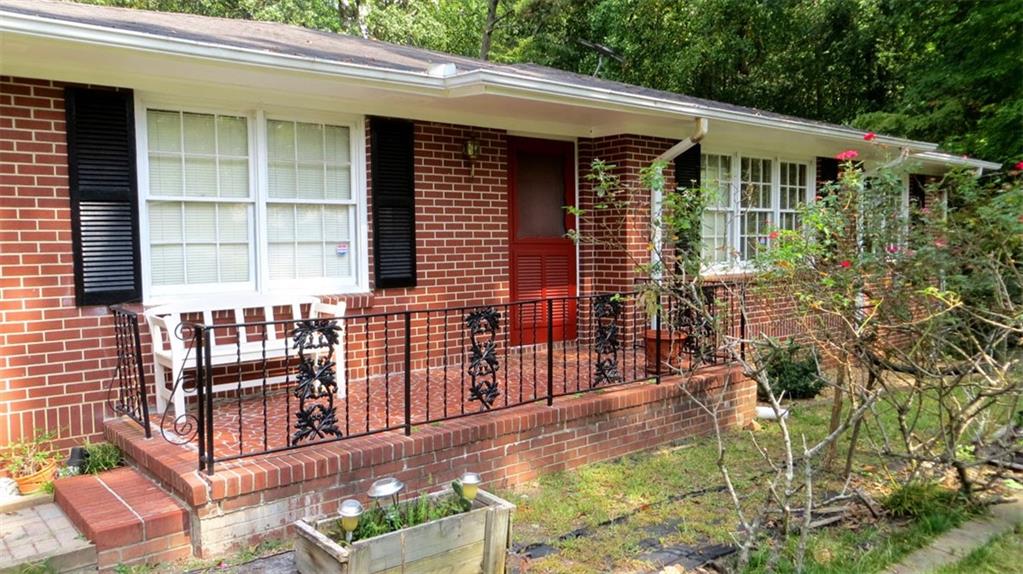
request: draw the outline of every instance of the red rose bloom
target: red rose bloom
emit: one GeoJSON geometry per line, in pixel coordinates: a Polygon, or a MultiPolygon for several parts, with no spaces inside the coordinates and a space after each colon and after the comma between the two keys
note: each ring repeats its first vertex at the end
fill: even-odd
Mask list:
{"type": "Polygon", "coordinates": [[[852,265],[851,261],[847,260],[842,260],[839,265],[843,268],[850,268],[852,265]]]}
{"type": "Polygon", "coordinates": [[[872,141],[876,138],[876,134],[873,132],[867,132],[863,137],[864,140],[870,142],[868,141],[872,141]]]}

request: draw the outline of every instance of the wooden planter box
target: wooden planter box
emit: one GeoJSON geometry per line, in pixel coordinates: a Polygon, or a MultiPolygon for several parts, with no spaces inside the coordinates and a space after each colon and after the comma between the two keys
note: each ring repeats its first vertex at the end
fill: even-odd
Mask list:
{"type": "MultiPolygon", "coordinates": [[[[298,536],[295,545],[295,562],[300,574],[355,574],[396,573],[411,574],[441,572],[448,574],[502,574],[505,570],[505,558],[511,534],[511,520],[515,506],[480,489],[470,511],[413,527],[358,541],[347,547],[335,542],[322,533],[339,518],[333,516],[313,521],[300,520],[294,524],[298,536]]],[[[433,497],[448,496],[451,488],[429,495],[433,497]]]]}

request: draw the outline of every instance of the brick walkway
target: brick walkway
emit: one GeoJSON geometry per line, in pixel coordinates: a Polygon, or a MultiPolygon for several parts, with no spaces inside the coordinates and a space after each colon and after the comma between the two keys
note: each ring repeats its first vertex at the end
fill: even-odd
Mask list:
{"type": "Polygon", "coordinates": [[[39,563],[49,559],[49,565],[61,572],[88,568],[96,564],[96,549],[88,540],[81,536],[69,519],[55,503],[46,503],[0,514],[0,571],[13,570],[26,564],[39,563]]]}
{"type": "MultiPolygon", "coordinates": [[[[288,445],[289,435],[294,432],[294,423],[299,401],[282,384],[267,388],[266,397],[259,387],[238,396],[216,398],[214,405],[214,452],[217,457],[254,454],[288,445]]],[[[342,384],[348,398],[334,400],[338,427],[344,436],[401,428],[404,423],[404,372],[395,372],[351,379],[342,384]]],[[[412,424],[421,424],[482,411],[481,403],[470,398],[471,378],[462,364],[434,364],[430,368],[413,371],[411,375],[412,424]]],[[[545,348],[519,347],[498,354],[499,366],[497,374],[498,396],[492,408],[499,408],[546,399],[548,356],[545,348]]],[[[572,342],[556,349],[552,359],[554,396],[567,395],[591,389],[594,384],[594,365],[596,358],[593,352],[572,342]]],[[[634,347],[618,351],[617,366],[623,381],[647,379],[645,359],[641,348],[634,347]]],[[[196,449],[194,435],[174,435],[172,411],[165,419],[159,414],[151,415],[156,435],[162,423],[171,438],[185,442],[187,448],[196,449]]],[[[197,410],[193,403],[190,408],[193,413],[197,410]]],[[[317,402],[327,405],[326,398],[317,402]]],[[[302,443],[323,440],[315,438],[302,443]]]]}

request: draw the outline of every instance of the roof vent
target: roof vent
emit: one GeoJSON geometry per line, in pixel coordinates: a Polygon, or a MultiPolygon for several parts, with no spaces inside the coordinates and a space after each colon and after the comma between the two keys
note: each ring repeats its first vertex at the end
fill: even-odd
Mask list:
{"type": "Polygon", "coordinates": [[[428,75],[442,78],[452,76],[458,71],[454,63],[437,63],[435,64],[431,64],[428,69],[428,75]]]}

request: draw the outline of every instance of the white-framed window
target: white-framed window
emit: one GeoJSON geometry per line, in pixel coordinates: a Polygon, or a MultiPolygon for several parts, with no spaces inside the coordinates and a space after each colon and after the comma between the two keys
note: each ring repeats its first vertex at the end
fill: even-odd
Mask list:
{"type": "Polygon", "coordinates": [[[732,246],[734,241],[731,222],[733,209],[732,174],[732,157],[728,155],[710,154],[701,154],[701,186],[710,193],[704,212],[702,226],[702,258],[709,264],[719,264],[728,263],[731,259],[732,246]]]}
{"type": "Polygon", "coordinates": [[[364,155],[364,127],[361,119],[301,112],[284,113],[268,110],[222,110],[199,107],[140,102],[137,106],[141,209],[143,220],[143,278],[147,301],[173,296],[300,289],[303,294],[344,293],[368,289],[364,155]]]}
{"type": "Polygon", "coordinates": [[[726,271],[753,258],[758,250],[772,241],[772,232],[781,229],[798,229],[800,225],[798,213],[804,203],[813,199],[813,162],[735,153],[717,153],[710,151],[701,154],[701,186],[711,193],[703,218],[703,257],[705,265],[709,271],[726,271]]]}

